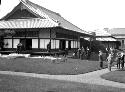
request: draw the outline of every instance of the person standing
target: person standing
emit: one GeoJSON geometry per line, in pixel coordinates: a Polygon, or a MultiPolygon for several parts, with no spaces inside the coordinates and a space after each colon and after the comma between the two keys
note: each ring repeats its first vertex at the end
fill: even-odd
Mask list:
{"type": "Polygon", "coordinates": [[[103,54],[101,50],[99,52],[99,58],[100,68],[103,68],[103,54]]]}
{"type": "Polygon", "coordinates": [[[112,61],[113,57],[112,54],[109,54],[108,58],[107,56],[107,60],[108,62],[107,61],[109,71],[111,71],[112,61]]]}
{"type": "Polygon", "coordinates": [[[107,59],[109,52],[108,48],[106,48],[106,59],[107,59]]]}
{"type": "Polygon", "coordinates": [[[81,49],[81,54],[80,57],[82,61],[85,53],[85,50],[83,46],[81,49]]]}
{"type": "Polygon", "coordinates": [[[124,65],[124,53],[122,51],[121,56],[121,67],[123,71],[124,65]]]}
{"type": "Polygon", "coordinates": [[[90,59],[90,50],[87,46],[87,59],[90,59]]]}
{"type": "Polygon", "coordinates": [[[18,45],[17,43],[17,52],[19,55],[22,50],[22,45],[21,41],[18,45]]]}
{"type": "Polygon", "coordinates": [[[78,54],[77,52],[78,56],[78,59],[80,59],[81,51],[80,47],[78,50],[78,54]]]}
{"type": "Polygon", "coordinates": [[[120,53],[117,53],[116,60],[117,64],[117,68],[120,69],[120,62],[121,58],[120,53]]]}
{"type": "Polygon", "coordinates": [[[47,51],[50,52],[51,48],[51,43],[50,41],[47,45],[47,51]]]}

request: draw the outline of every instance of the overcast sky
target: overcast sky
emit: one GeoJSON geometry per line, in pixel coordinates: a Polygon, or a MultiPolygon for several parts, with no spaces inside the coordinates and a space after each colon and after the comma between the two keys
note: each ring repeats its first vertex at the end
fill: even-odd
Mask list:
{"type": "MultiPolygon", "coordinates": [[[[55,12],[60,13],[61,16],[65,18],[65,19],[69,21],[80,28],[86,30],[93,30],[103,28],[122,28],[120,27],[124,28],[125,26],[125,0],[29,0],[44,7],[55,12]]],[[[19,0],[0,0],[2,1],[0,7],[0,17],[4,16],[7,13],[13,9],[19,2],[19,0]]]]}

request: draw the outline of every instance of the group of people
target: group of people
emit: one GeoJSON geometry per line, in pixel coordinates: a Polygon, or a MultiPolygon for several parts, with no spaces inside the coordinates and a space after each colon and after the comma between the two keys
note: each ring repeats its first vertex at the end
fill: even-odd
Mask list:
{"type": "Polygon", "coordinates": [[[117,53],[116,62],[117,60],[117,67],[118,69],[122,68],[123,71],[124,65],[124,53],[122,51],[121,53],[117,53]]]}
{"type": "Polygon", "coordinates": [[[85,50],[83,46],[81,49],[80,47],[77,51],[75,50],[73,54],[73,57],[76,57],[82,60],[85,56],[88,60],[89,58],[89,53],[90,51],[88,47],[87,47],[85,50]]]}
{"type": "Polygon", "coordinates": [[[103,61],[106,61],[108,66],[109,71],[111,71],[111,69],[113,62],[116,62],[118,70],[119,69],[121,68],[123,71],[124,67],[124,56],[125,56],[123,51],[121,52],[118,51],[118,52],[113,49],[111,49],[108,51],[108,55],[106,52],[106,60],[102,59],[105,57],[103,57],[103,53],[100,49],[99,54],[100,69],[101,68],[103,68],[103,61]]]}

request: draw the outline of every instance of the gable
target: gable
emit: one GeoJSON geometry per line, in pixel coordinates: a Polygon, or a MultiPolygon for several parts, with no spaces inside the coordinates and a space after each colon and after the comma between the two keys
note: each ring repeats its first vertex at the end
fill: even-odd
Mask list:
{"type": "Polygon", "coordinates": [[[23,9],[17,9],[12,15],[8,16],[5,20],[14,19],[21,19],[34,18],[38,18],[38,17],[28,11],[29,10],[23,9]]]}
{"type": "Polygon", "coordinates": [[[25,6],[25,5],[20,2],[12,11],[2,18],[0,20],[4,20],[15,19],[25,19],[34,18],[38,18],[45,19],[45,17],[42,17],[35,13],[31,10],[25,6]]]}

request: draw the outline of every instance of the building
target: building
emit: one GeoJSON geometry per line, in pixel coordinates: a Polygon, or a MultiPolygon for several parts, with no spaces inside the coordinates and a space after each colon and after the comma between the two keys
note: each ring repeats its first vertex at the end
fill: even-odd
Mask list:
{"type": "Polygon", "coordinates": [[[7,32],[14,33],[11,35],[7,35],[3,37],[4,43],[4,50],[16,50],[19,43],[22,43],[23,47],[23,50],[28,51],[26,50],[39,51],[46,51],[47,47],[47,46],[50,42],[51,46],[52,51],[53,50],[56,50],[61,49],[59,50],[72,49],[76,49],[80,47],[80,37],[91,37],[91,35],[87,32],[79,28],[66,20],[59,14],[47,9],[43,7],[33,3],[28,0],[20,0],[20,3],[10,12],[0,20],[0,29],[1,33],[3,32],[7,32]]]}
{"type": "Polygon", "coordinates": [[[96,36],[96,40],[101,41],[102,44],[107,48],[117,48],[118,49],[119,48],[119,44],[117,43],[119,43],[116,38],[112,36],[108,31],[107,33],[107,28],[103,28],[105,29],[94,30],[93,32],[95,32],[96,36]]]}
{"type": "Polygon", "coordinates": [[[111,35],[117,39],[117,41],[121,42],[120,43],[119,49],[125,49],[125,28],[111,28],[113,29],[108,29],[108,31],[111,35]]]}

